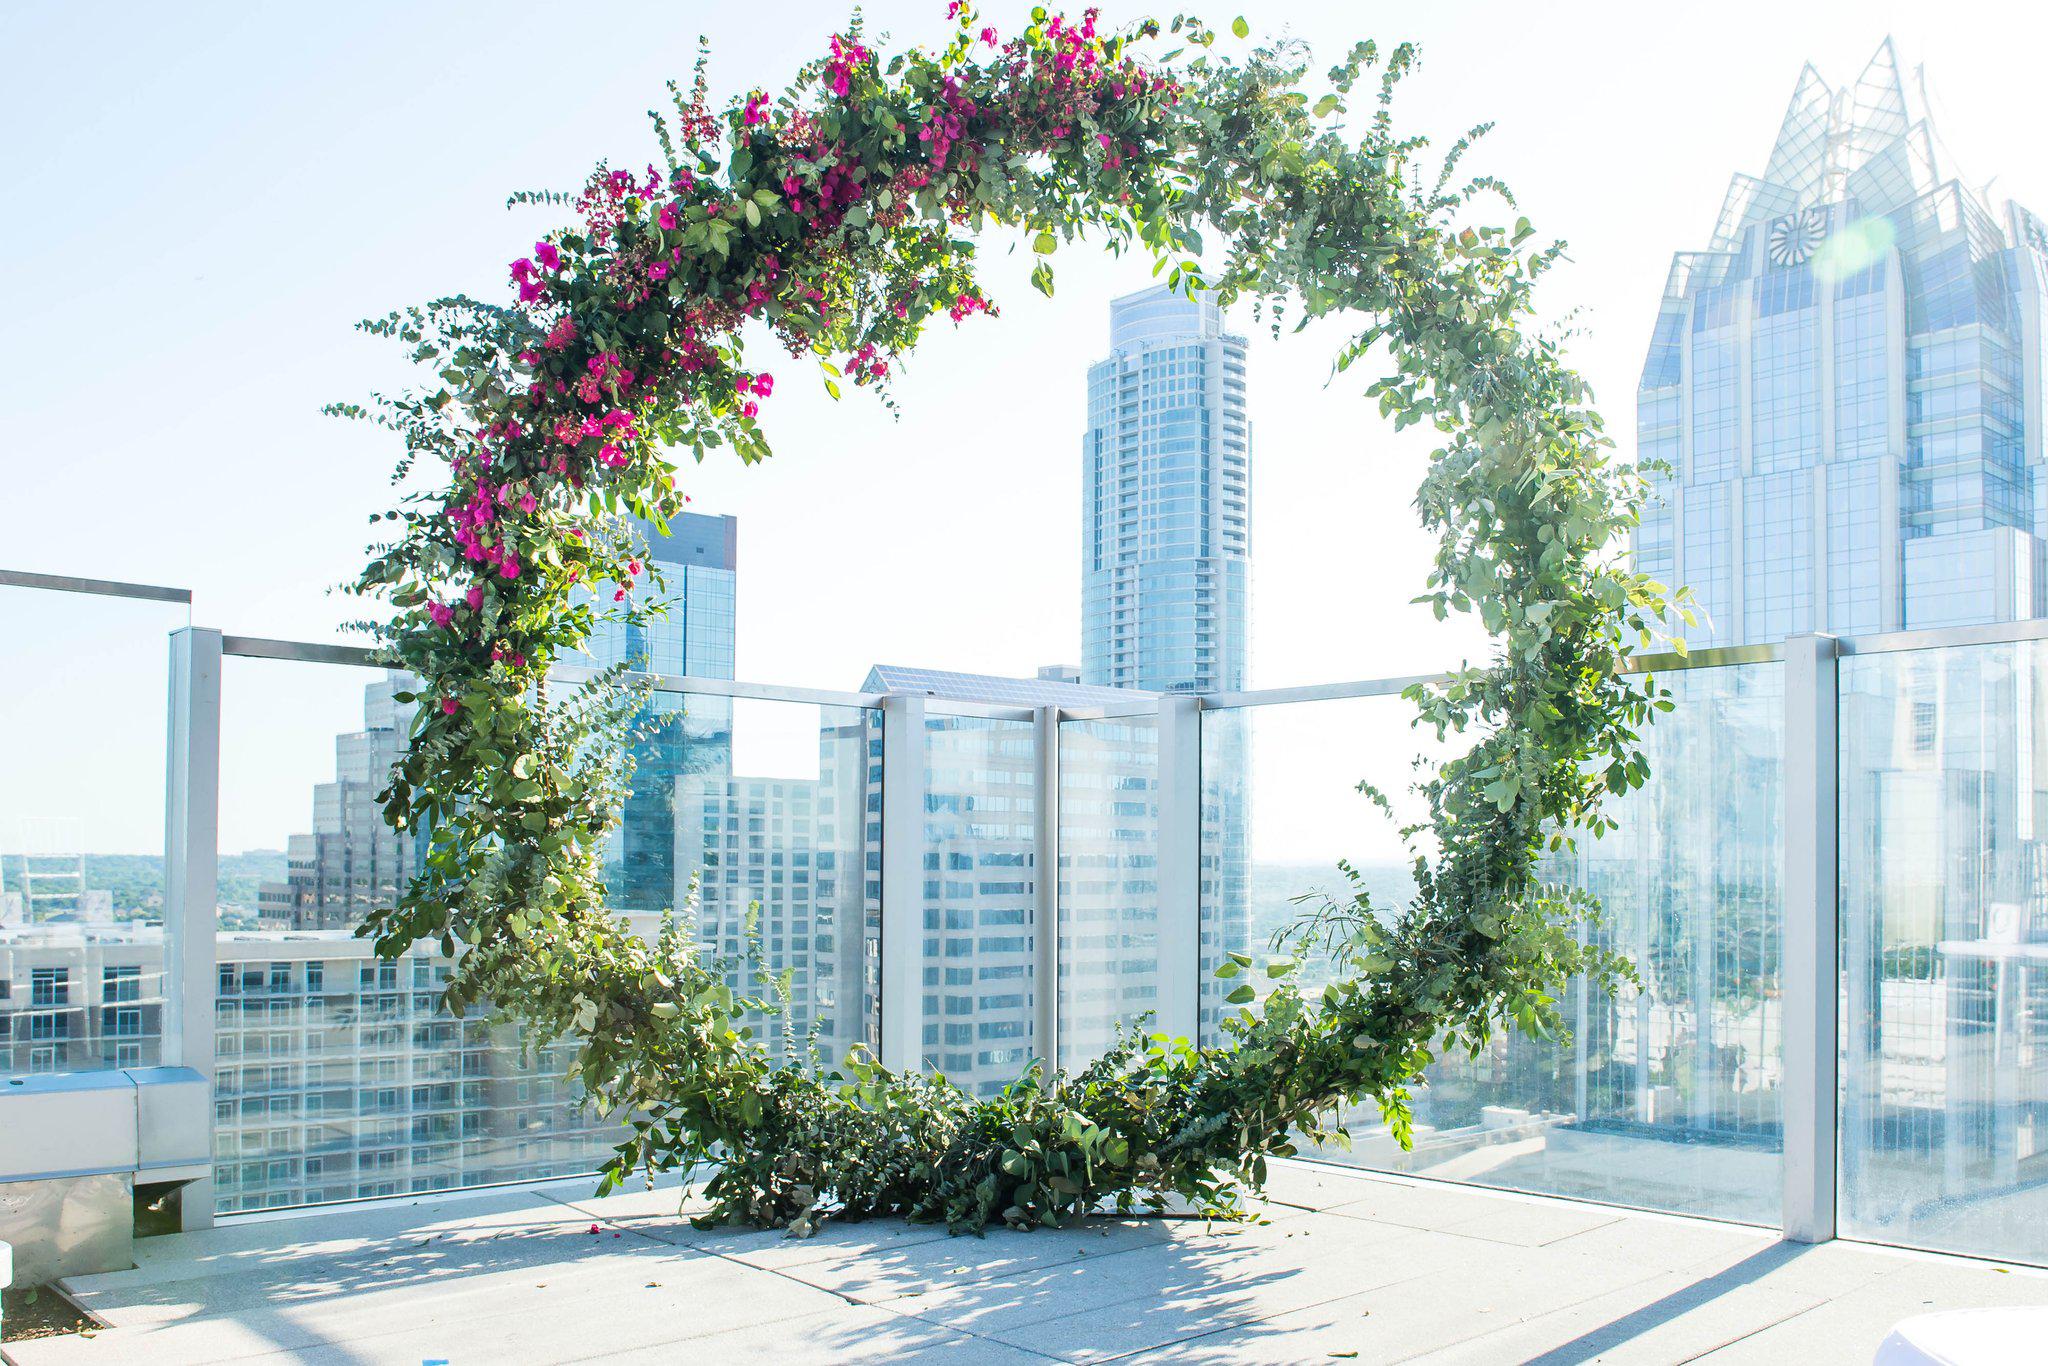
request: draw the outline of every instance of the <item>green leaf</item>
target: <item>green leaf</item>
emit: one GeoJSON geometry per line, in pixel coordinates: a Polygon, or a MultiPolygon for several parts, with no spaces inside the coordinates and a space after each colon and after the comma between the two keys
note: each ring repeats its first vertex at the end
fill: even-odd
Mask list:
{"type": "Polygon", "coordinates": [[[1058,249],[1058,240],[1050,231],[1041,231],[1033,238],[1033,246],[1036,253],[1043,255],[1050,255],[1058,249]]]}
{"type": "Polygon", "coordinates": [[[1251,983],[1243,983],[1225,997],[1225,1001],[1229,1004],[1236,1005],[1244,1004],[1253,1001],[1257,994],[1251,983]]]}
{"type": "Polygon", "coordinates": [[[1248,38],[1250,30],[1247,20],[1242,16],[1238,16],[1232,21],[1231,30],[1234,36],[1241,40],[1248,38]]]}

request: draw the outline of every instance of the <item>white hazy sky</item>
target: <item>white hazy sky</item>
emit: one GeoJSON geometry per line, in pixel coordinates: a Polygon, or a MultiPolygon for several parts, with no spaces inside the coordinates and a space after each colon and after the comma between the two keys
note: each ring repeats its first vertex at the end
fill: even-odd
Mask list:
{"type": "MultiPolygon", "coordinates": [[[[783,83],[847,15],[842,3],[713,4],[28,5],[0,4],[0,299],[0,566],[176,585],[195,591],[192,621],[234,633],[335,640],[353,604],[325,591],[355,570],[396,449],[370,429],[321,418],[320,404],[402,381],[392,349],[349,330],[357,318],[454,290],[499,298],[506,266],[554,216],[501,207],[511,189],[574,186],[598,157],[633,166],[653,158],[644,115],[709,35],[717,94],[783,83]]],[[[1473,122],[1498,124],[1468,167],[1504,177],[1540,230],[1572,245],[1546,301],[1585,330],[1574,350],[1618,435],[1633,426],[1633,383],[1670,253],[1703,245],[1731,171],[1760,171],[1802,61],[1848,81],[1888,31],[1930,75],[1945,138],[1969,176],[1999,178],[1993,191],[2048,210],[2048,175],[2034,109],[2048,19],[2014,0],[1721,2],[1709,8],[1443,0],[1438,4],[1270,3],[1249,14],[1256,31],[1306,39],[1321,67],[1359,37],[1419,40],[1424,61],[1399,102],[1403,125],[1448,139],[1473,122]]],[[[766,412],[778,456],[762,469],[715,461],[686,475],[698,509],[740,516],[739,675],[747,679],[852,688],[875,661],[1009,673],[1078,658],[1080,460],[1085,365],[1105,348],[1107,298],[1147,282],[1145,267],[1077,248],[1058,258],[1059,297],[1047,302],[1027,286],[1028,256],[990,239],[985,274],[1005,316],[939,332],[902,372],[899,420],[863,395],[834,406],[793,361],[766,412]]],[[[1456,662],[1471,637],[1442,631],[1411,608],[1428,553],[1409,506],[1421,449],[1380,429],[1354,375],[1326,388],[1332,333],[1275,343],[1253,331],[1255,686],[1412,672],[1456,662]]],[[[162,635],[169,614],[0,593],[0,847],[25,815],[76,820],[88,848],[150,849],[161,831],[162,635]]],[[[331,771],[331,738],[360,714],[354,679],[338,671],[250,664],[230,670],[223,847],[275,846],[306,822],[308,786],[331,771]]],[[[1274,721],[1257,744],[1259,855],[1288,860],[1389,853],[1348,788],[1362,772],[1400,781],[1398,716],[1361,705],[1274,721]]],[[[867,4],[888,47],[943,38],[943,2],[867,4]]],[[[1008,33],[1029,6],[989,4],[983,16],[1008,33]]],[[[1111,24],[1149,12],[1111,4],[1111,24]]]]}

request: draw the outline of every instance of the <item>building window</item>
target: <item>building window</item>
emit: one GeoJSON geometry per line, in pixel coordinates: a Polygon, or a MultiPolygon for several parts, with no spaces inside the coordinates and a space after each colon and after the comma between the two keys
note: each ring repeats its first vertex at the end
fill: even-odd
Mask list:
{"type": "Polygon", "coordinates": [[[134,965],[104,967],[103,972],[102,1002],[129,1002],[138,1000],[140,996],[140,968],[134,965]]]}
{"type": "Polygon", "coordinates": [[[1935,748],[1937,733],[1937,705],[1931,701],[1914,701],[1912,708],[1912,740],[1914,751],[1921,754],[1931,754],[1935,748]]]}
{"type": "Polygon", "coordinates": [[[36,967],[31,969],[31,1007],[61,1007],[69,1004],[69,968],[36,967]]]}

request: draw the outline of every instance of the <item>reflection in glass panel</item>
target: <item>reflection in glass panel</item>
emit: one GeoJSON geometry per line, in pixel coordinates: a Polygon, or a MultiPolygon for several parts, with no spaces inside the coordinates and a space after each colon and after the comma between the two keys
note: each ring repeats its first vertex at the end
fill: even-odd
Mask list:
{"type": "Polygon", "coordinates": [[[1224,993],[1246,983],[1262,996],[1276,984],[1262,971],[1225,982],[1213,976],[1225,953],[1249,953],[1262,960],[1283,950],[1301,963],[1291,979],[1309,996],[1332,978],[1330,956],[1289,933],[1327,901],[1348,903],[1362,890],[1376,908],[1399,908],[1413,892],[1413,880],[1398,828],[1419,810],[1405,785],[1411,762],[1426,740],[1411,727],[1413,707],[1395,696],[1366,698],[1207,710],[1202,714],[1201,769],[1202,1024],[1206,1041],[1216,1040],[1219,1020],[1233,1008],[1223,1004],[1224,993]],[[1382,786],[1396,806],[1391,818],[1359,791],[1362,780],[1382,786]],[[1354,866],[1356,885],[1339,869],[1340,860],[1354,866]]]}
{"type": "Polygon", "coordinates": [[[0,887],[0,1078],[150,1066],[161,1062],[166,1000],[164,809],[169,634],[190,623],[186,605],[9,587],[0,588],[0,887]]]}
{"type": "Polygon", "coordinates": [[[994,1095],[1019,1075],[1036,1052],[1035,1019],[1036,776],[1035,727],[1033,721],[928,714],[925,721],[927,778],[922,910],[922,1038],[924,1063],[975,1095],[994,1095]]]}
{"type": "MultiPolygon", "coordinates": [[[[1664,679],[1678,703],[1648,733],[1651,784],[1617,805],[1621,831],[1583,847],[1555,872],[1588,884],[1603,900],[1607,919],[1595,931],[1634,960],[1644,985],[1610,996],[1572,982],[1559,995],[1571,1043],[1500,1036],[1478,1057],[1440,1060],[1415,1096],[1416,1143],[1403,1153],[1373,1111],[1346,1116],[1354,1148],[1320,1155],[1390,1170],[1763,1223],[1776,1222],[1780,1205],[1782,1024],[1777,979],[1781,923],[1781,669],[1768,666],[1681,671],[1664,679]]],[[[1269,801],[1292,762],[1316,772],[1329,758],[1295,761],[1272,741],[1275,726],[1288,728],[1290,745],[1316,742],[1390,775],[1417,749],[1404,702],[1376,699],[1326,706],[1312,737],[1301,734],[1283,706],[1259,714],[1259,831],[1276,802],[1301,804],[1294,792],[1269,801]]],[[[1330,857],[1352,857],[1375,904],[1398,905],[1413,890],[1405,868],[1372,853],[1375,821],[1362,819],[1330,857]]],[[[1345,886],[1332,867],[1282,873],[1263,861],[1254,865],[1254,885],[1276,884],[1254,900],[1255,946],[1266,923],[1285,923],[1289,893],[1345,886]]],[[[1328,969],[1310,960],[1303,975],[1311,986],[1328,969]]],[[[1314,792],[1337,797],[1334,771],[1314,792]]]]}
{"type": "Polygon", "coordinates": [[[1154,718],[1062,722],[1060,727],[1059,888],[1060,976],[1058,1010],[1061,1067],[1079,1066],[1100,1053],[1113,1040],[1118,1023],[1155,1031],[1160,985],[1160,949],[1158,937],[1158,725],[1154,718]]]}
{"type": "Polygon", "coordinates": [[[694,880],[698,941],[703,952],[728,962],[728,984],[750,996],[782,1000],[779,1014],[763,1013],[748,1021],[775,1058],[831,1066],[855,1044],[873,1044],[867,1009],[869,969],[864,909],[864,850],[880,855],[878,842],[869,844],[868,793],[879,793],[879,763],[869,765],[870,742],[879,737],[879,714],[855,708],[689,697],[684,711],[702,716],[705,702],[721,702],[725,728],[674,777],[674,902],[688,908],[694,880]],[[698,761],[704,753],[722,756],[723,769],[698,761]]]}
{"type": "Polygon", "coordinates": [[[216,945],[215,1208],[229,1212],[429,1191],[592,1171],[615,1143],[614,1122],[577,1108],[578,1091],[564,1079],[571,1051],[557,1044],[522,1062],[517,1029],[472,1014],[457,1021],[439,1008],[449,962],[429,951],[382,963],[353,931],[371,910],[390,904],[421,866],[426,842],[389,829],[375,799],[412,723],[407,676],[360,669],[233,659],[224,663],[221,783],[220,921],[216,945]]]}
{"type": "Polygon", "coordinates": [[[1848,657],[1840,666],[1843,1019],[1840,1226],[1846,1235],[1993,1257],[2048,1262],[2048,894],[2048,845],[2037,831],[2044,809],[2041,709],[2048,645],[2033,642],[1848,657]]]}

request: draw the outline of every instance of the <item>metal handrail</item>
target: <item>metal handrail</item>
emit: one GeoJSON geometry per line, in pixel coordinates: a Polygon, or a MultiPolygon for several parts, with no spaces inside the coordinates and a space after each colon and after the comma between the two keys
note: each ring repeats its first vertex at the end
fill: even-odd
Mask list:
{"type": "MultiPolygon", "coordinates": [[[[1832,637],[1834,654],[1843,657],[2048,640],[2048,618],[2008,622],[1832,637]]],[[[848,691],[679,675],[633,674],[628,677],[658,692],[865,709],[878,709],[889,694],[848,691]]],[[[1397,695],[1412,686],[1442,682],[1452,675],[1440,672],[1194,695],[1200,710],[1222,710],[1397,695]]],[[[394,667],[378,650],[369,647],[223,634],[222,654],[232,657],[377,668],[394,667]]],[[[192,593],[187,589],[0,569],[0,586],[192,605],[192,593]]],[[[1643,654],[1630,658],[1624,672],[1641,674],[1780,662],[1785,656],[1781,642],[1643,654]]],[[[932,714],[1030,722],[1039,710],[920,694],[932,714]]],[[[1082,721],[1133,718],[1156,714],[1160,700],[1149,694],[1126,703],[1095,703],[1058,707],[1059,719],[1082,721]]],[[[595,671],[560,665],[554,675],[571,681],[591,676],[595,671]]]]}
{"type": "MultiPolygon", "coordinates": [[[[890,695],[682,675],[629,673],[626,677],[657,692],[877,710],[890,695]]],[[[2023,621],[1833,638],[1835,654],[1845,656],[2048,640],[2048,618],[2023,621]]],[[[1451,674],[1440,672],[1195,695],[1200,710],[1224,710],[1399,695],[1411,686],[1444,682],[1451,674]]],[[[223,653],[227,656],[375,668],[394,667],[375,648],[239,636],[222,636],[223,653]]],[[[1630,657],[1623,672],[1634,675],[1773,663],[1784,660],[1783,643],[1771,642],[1644,654],[1630,657]]],[[[931,714],[1020,721],[1032,721],[1038,709],[919,694],[931,714]]],[[[1124,719],[1155,715],[1162,695],[1147,694],[1128,703],[1096,703],[1058,707],[1059,719],[1078,721],[1124,719]]],[[[571,683],[589,679],[598,670],[563,664],[551,676],[571,683]]],[[[0,584],[10,580],[0,571],[0,584]]]]}
{"type": "Polygon", "coordinates": [[[69,576],[0,569],[0,586],[183,604],[188,607],[192,604],[192,592],[187,589],[69,576]]]}

